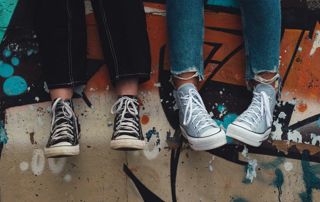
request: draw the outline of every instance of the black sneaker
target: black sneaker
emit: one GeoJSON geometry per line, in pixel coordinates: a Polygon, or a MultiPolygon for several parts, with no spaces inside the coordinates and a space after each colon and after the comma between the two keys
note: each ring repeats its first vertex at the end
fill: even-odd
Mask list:
{"type": "Polygon", "coordinates": [[[111,109],[111,114],[115,114],[114,125],[114,130],[112,136],[111,142],[110,144],[112,149],[123,150],[133,150],[144,149],[145,145],[144,137],[143,136],[140,122],[139,113],[139,104],[136,96],[120,96],[111,109]]]}
{"type": "Polygon", "coordinates": [[[78,155],[80,152],[79,146],[80,130],[79,124],[76,116],[73,110],[73,105],[71,100],[63,100],[60,98],[53,100],[52,109],[52,117],[50,137],[44,150],[46,158],[53,157],[57,157],[78,155]]]}

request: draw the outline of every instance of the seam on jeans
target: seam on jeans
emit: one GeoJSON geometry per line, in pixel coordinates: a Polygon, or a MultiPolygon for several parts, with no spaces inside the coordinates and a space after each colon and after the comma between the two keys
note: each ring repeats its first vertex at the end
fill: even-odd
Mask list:
{"type": "Polygon", "coordinates": [[[103,4],[101,0],[99,0],[100,4],[100,6],[99,7],[102,14],[103,24],[104,29],[105,27],[105,32],[109,41],[109,44],[111,51],[112,56],[114,60],[114,62],[116,73],[116,78],[118,78],[119,77],[118,62],[115,50],[113,44],[112,35],[111,37],[110,29],[107,23],[108,23],[105,11],[105,9],[103,9],[103,4]]]}
{"type": "Polygon", "coordinates": [[[69,62],[68,60],[69,71],[70,83],[74,83],[74,81],[72,73],[73,72],[72,69],[72,55],[71,50],[72,52],[71,48],[72,44],[72,36],[71,21],[71,17],[69,7],[69,3],[68,3],[69,1],[67,0],[66,2],[67,6],[68,22],[68,54],[69,62]]]}

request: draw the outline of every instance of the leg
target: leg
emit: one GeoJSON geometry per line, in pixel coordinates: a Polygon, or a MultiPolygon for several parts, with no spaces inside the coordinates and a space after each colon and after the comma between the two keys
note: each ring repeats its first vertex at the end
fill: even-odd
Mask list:
{"type": "Polygon", "coordinates": [[[246,49],[247,63],[247,71],[246,76],[252,87],[254,87],[252,102],[246,111],[241,114],[227,129],[227,135],[253,146],[260,146],[264,140],[266,140],[271,132],[273,117],[273,113],[276,103],[276,96],[279,89],[279,77],[278,70],[279,62],[281,22],[280,21],[281,16],[280,11],[280,0],[239,0],[242,7],[244,35],[246,49]]]}
{"type": "Polygon", "coordinates": [[[167,2],[167,18],[170,60],[171,64],[171,71],[176,89],[175,96],[177,104],[179,108],[179,120],[182,133],[194,150],[209,150],[226,144],[226,140],[225,133],[217,125],[208,113],[200,96],[196,88],[199,79],[203,79],[203,51],[204,7],[203,8],[204,2],[200,0],[172,0],[167,2]]]}
{"type": "Polygon", "coordinates": [[[82,0],[57,0],[48,2],[44,1],[39,2],[38,30],[40,50],[41,57],[44,70],[45,79],[50,90],[50,94],[53,101],[52,106],[52,121],[50,135],[48,142],[45,148],[45,154],[47,157],[70,156],[79,154],[79,144],[80,130],[77,118],[74,112],[71,99],[73,94],[73,86],[85,83],[86,47],[86,32],[84,10],[84,4],[82,0]]]}
{"type": "Polygon", "coordinates": [[[106,63],[108,67],[112,82],[115,86],[118,95],[118,99],[112,107],[112,111],[115,115],[114,128],[110,144],[112,149],[126,150],[139,149],[143,149],[145,145],[144,138],[142,132],[139,115],[138,90],[138,84],[142,82],[146,81],[150,78],[151,62],[150,51],[144,9],[142,1],[138,0],[132,0],[128,1],[124,0],[111,1],[93,0],[92,2],[96,17],[106,63]]]}

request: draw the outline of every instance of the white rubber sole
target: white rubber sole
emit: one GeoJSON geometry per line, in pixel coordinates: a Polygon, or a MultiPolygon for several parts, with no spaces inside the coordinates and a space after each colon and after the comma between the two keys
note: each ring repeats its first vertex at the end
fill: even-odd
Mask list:
{"type": "Polygon", "coordinates": [[[68,156],[72,156],[79,155],[80,151],[80,146],[78,145],[74,146],[59,146],[47,148],[44,149],[44,153],[47,158],[58,157],[68,156]]]}
{"type": "Polygon", "coordinates": [[[259,147],[262,143],[264,140],[268,139],[269,135],[271,132],[271,128],[262,134],[258,134],[251,131],[245,129],[239,126],[235,125],[231,123],[228,127],[227,130],[226,135],[230,137],[240,141],[244,143],[255,147],[259,147]]]}
{"type": "Polygon", "coordinates": [[[227,142],[225,133],[222,129],[218,132],[209,136],[205,137],[192,137],[188,135],[182,126],[180,126],[182,133],[183,136],[187,139],[189,143],[191,148],[196,151],[204,151],[214,149],[222,146],[226,144],[227,142]]]}
{"type": "Polygon", "coordinates": [[[111,148],[117,150],[140,150],[144,149],[146,144],[144,140],[126,139],[120,139],[116,140],[111,140],[110,145],[111,148]]]}

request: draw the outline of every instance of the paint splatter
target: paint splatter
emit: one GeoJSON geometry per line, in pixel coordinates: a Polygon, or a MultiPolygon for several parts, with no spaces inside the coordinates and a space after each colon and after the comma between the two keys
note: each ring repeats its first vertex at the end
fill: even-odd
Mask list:
{"type": "Polygon", "coordinates": [[[249,202],[247,200],[241,197],[236,197],[232,199],[231,202],[249,202]]]}
{"type": "Polygon", "coordinates": [[[67,160],[67,158],[48,158],[48,162],[49,168],[52,172],[54,174],[58,174],[62,172],[66,164],[67,160]]]}
{"type": "Polygon", "coordinates": [[[309,202],[313,201],[312,196],[312,190],[315,189],[319,190],[320,188],[320,178],[316,175],[320,173],[315,173],[312,169],[312,167],[314,166],[310,165],[309,159],[309,155],[308,151],[304,150],[302,154],[302,159],[301,164],[303,172],[303,178],[305,186],[306,191],[299,194],[300,198],[303,202],[309,202]]]}
{"type": "Polygon", "coordinates": [[[14,67],[13,69],[12,65],[5,63],[2,61],[0,61],[0,76],[4,78],[7,78],[13,75],[14,71],[14,67]]]}
{"type": "Polygon", "coordinates": [[[144,154],[147,159],[150,160],[155,159],[159,154],[161,150],[160,137],[159,132],[157,132],[155,127],[154,127],[146,133],[147,145],[143,151],[144,154]]]}
{"type": "Polygon", "coordinates": [[[294,141],[292,142],[302,143],[302,136],[299,131],[295,130],[291,131],[289,131],[288,134],[288,141],[294,141]]]}
{"type": "Polygon", "coordinates": [[[316,145],[318,143],[319,146],[320,144],[320,136],[317,135],[313,133],[312,132],[310,136],[312,141],[311,142],[312,145],[316,145]]]}
{"type": "Polygon", "coordinates": [[[27,86],[28,87],[26,82],[22,77],[18,76],[11,76],[10,78],[6,79],[4,83],[3,84],[3,90],[6,95],[10,96],[14,96],[19,95],[23,93],[27,90],[27,86]]]}
{"type": "Polygon", "coordinates": [[[217,106],[217,110],[221,113],[224,112],[226,108],[225,107],[225,106],[220,104],[217,106]]]}
{"type": "Polygon", "coordinates": [[[72,176],[70,174],[66,174],[63,179],[64,179],[65,182],[70,182],[72,180],[72,176]]]}
{"type": "Polygon", "coordinates": [[[141,123],[144,125],[148,124],[150,119],[148,115],[143,115],[141,118],[141,123]]]}
{"type": "Polygon", "coordinates": [[[275,131],[272,131],[271,136],[272,140],[282,140],[282,125],[283,124],[279,123],[279,117],[277,120],[273,122],[273,126],[275,127],[275,131]]]}
{"type": "Polygon", "coordinates": [[[282,186],[284,182],[284,176],[282,172],[278,167],[275,171],[275,176],[276,176],[273,182],[273,184],[276,188],[277,186],[278,192],[278,201],[281,202],[282,188],[282,186]]]}
{"type": "Polygon", "coordinates": [[[293,169],[293,164],[292,163],[287,161],[287,162],[284,163],[284,169],[289,172],[290,171],[294,170],[293,169]]]}
{"type": "Polygon", "coordinates": [[[258,160],[254,159],[248,161],[248,165],[246,167],[246,176],[244,181],[243,179],[243,183],[248,184],[248,183],[252,183],[254,178],[256,178],[257,174],[256,175],[257,161],[258,160]]]}
{"type": "Polygon", "coordinates": [[[307,104],[306,104],[302,102],[298,104],[297,107],[298,111],[303,112],[305,112],[306,111],[308,107],[307,104]]]}
{"type": "Polygon", "coordinates": [[[33,174],[38,176],[42,174],[44,170],[45,166],[45,160],[44,153],[42,149],[35,149],[33,152],[33,154],[31,162],[31,169],[33,173],[33,174]]]}
{"type": "Polygon", "coordinates": [[[21,171],[25,171],[28,170],[29,166],[28,162],[22,161],[24,162],[21,162],[19,166],[21,171]]]}
{"type": "Polygon", "coordinates": [[[316,30],[318,31],[315,31],[315,39],[310,52],[310,56],[311,56],[315,53],[318,48],[320,48],[320,30],[316,30]]]}
{"type": "Polygon", "coordinates": [[[8,141],[8,137],[6,131],[4,127],[4,122],[2,121],[0,121],[0,144],[3,143],[1,144],[6,144],[8,141]]]}

